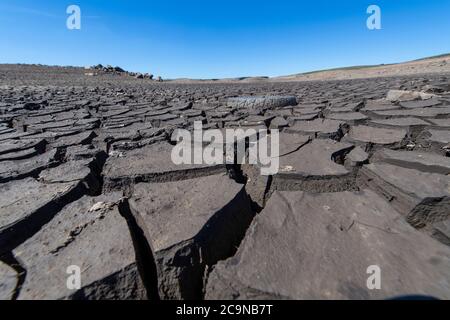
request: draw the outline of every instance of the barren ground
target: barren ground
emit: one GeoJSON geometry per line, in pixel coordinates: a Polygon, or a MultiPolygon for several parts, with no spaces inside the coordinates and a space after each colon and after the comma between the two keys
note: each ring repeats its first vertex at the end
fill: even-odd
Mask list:
{"type": "Polygon", "coordinates": [[[403,72],[391,67],[324,73],[295,77],[306,81],[238,81],[234,83],[197,83],[157,82],[116,75],[85,76],[85,69],[0,64],[0,299],[375,299],[414,294],[450,299],[450,80],[449,57],[404,66],[403,72]],[[202,121],[205,128],[235,128],[280,129],[280,172],[272,176],[260,176],[259,165],[174,165],[170,157],[174,142],[170,139],[175,128],[192,129],[194,121],[202,121]],[[392,89],[428,92],[427,100],[402,98],[392,102],[385,98],[392,89]],[[382,270],[381,290],[370,290],[366,284],[368,267],[375,265],[382,270]],[[76,265],[81,269],[81,289],[67,287],[68,267],[76,265]],[[260,99],[229,97],[264,96],[260,99]],[[324,81],[324,77],[344,79],[324,81]]]}

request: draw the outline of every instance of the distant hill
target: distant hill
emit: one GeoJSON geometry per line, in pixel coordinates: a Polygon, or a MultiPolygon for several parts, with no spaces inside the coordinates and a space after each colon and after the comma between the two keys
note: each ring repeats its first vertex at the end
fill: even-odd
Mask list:
{"type": "Polygon", "coordinates": [[[290,81],[313,80],[339,80],[390,76],[411,75],[416,74],[439,73],[450,73],[450,53],[435,56],[423,58],[411,61],[399,63],[375,65],[370,65],[343,67],[308,72],[271,78],[272,81],[290,81]]]}
{"type": "Polygon", "coordinates": [[[182,82],[186,83],[199,82],[218,82],[222,83],[235,82],[266,82],[289,81],[331,80],[340,80],[379,77],[399,76],[408,75],[434,73],[450,73],[450,53],[422,58],[406,62],[375,65],[366,65],[342,67],[307,72],[270,78],[262,76],[254,77],[241,77],[218,79],[190,79],[186,78],[180,79],[173,79],[172,82],[182,82]]]}
{"type": "MultiPolygon", "coordinates": [[[[187,78],[171,79],[165,79],[164,82],[185,83],[243,83],[293,81],[339,80],[381,77],[402,76],[421,74],[450,73],[450,53],[423,58],[406,62],[376,65],[366,65],[342,67],[326,69],[270,78],[265,76],[240,77],[217,79],[191,79],[187,78]]],[[[0,64],[0,79],[18,80],[23,79],[33,80],[32,79],[42,80],[42,74],[46,74],[50,77],[56,77],[62,75],[88,83],[100,80],[111,81],[118,78],[121,75],[99,73],[98,75],[89,77],[88,74],[92,72],[83,67],[61,66],[48,66],[37,64],[0,64]]],[[[126,77],[122,80],[133,82],[135,77],[126,77]]]]}

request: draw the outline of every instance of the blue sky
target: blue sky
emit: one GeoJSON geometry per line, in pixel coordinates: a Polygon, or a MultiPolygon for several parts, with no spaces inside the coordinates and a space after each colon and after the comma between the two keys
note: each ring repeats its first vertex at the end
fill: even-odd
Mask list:
{"type": "Polygon", "coordinates": [[[1,0],[0,5],[0,63],[38,63],[54,65],[75,65],[82,66],[100,63],[120,66],[131,71],[149,72],[168,78],[186,77],[197,78],[216,78],[259,75],[276,76],[336,67],[397,62],[450,52],[450,0],[444,0],[348,0],[331,1],[319,0],[311,1],[289,0],[264,1],[248,0],[162,0],[158,1],[40,0],[1,0]],[[81,7],[82,30],[67,30],[66,25],[66,8],[73,3],[81,7]],[[367,15],[366,10],[370,4],[377,4],[382,9],[382,30],[368,30],[366,26],[367,15]]]}

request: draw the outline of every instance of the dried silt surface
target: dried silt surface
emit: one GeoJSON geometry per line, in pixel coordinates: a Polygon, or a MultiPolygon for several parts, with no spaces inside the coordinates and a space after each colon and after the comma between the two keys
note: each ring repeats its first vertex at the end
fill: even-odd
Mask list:
{"type": "MultiPolygon", "coordinates": [[[[447,75],[412,76],[339,81],[192,83],[163,82],[108,73],[88,77],[81,68],[51,68],[35,66],[1,66],[3,75],[0,84],[0,299],[383,299],[416,294],[450,299],[450,81],[447,75]],[[171,155],[175,142],[171,139],[175,128],[193,131],[195,121],[200,121],[205,129],[232,129],[279,130],[279,171],[267,176],[260,175],[263,163],[242,164],[232,161],[217,164],[173,163],[171,155]],[[381,288],[373,290],[368,271],[380,268],[381,288]]],[[[225,153],[237,147],[234,143],[215,141],[225,153]]],[[[201,140],[202,150],[211,142],[201,140]]]]}

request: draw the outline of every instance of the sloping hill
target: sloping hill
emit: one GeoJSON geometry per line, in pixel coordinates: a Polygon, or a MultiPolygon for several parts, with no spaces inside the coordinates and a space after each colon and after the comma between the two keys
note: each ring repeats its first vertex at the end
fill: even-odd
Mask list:
{"type": "Polygon", "coordinates": [[[408,75],[435,73],[445,73],[450,72],[450,53],[441,55],[420,59],[402,63],[377,65],[355,66],[322,70],[283,76],[272,78],[272,80],[281,81],[321,80],[339,80],[365,78],[408,75]]]}

